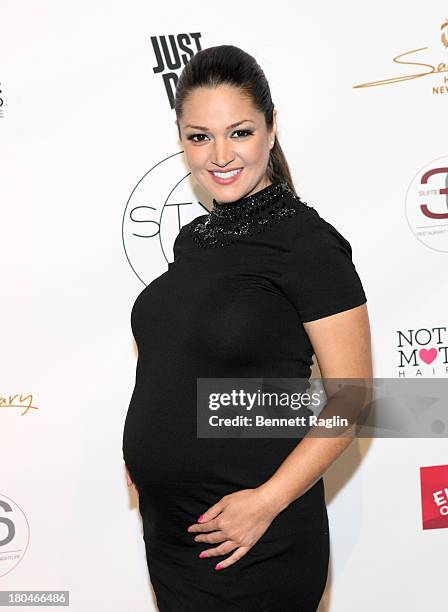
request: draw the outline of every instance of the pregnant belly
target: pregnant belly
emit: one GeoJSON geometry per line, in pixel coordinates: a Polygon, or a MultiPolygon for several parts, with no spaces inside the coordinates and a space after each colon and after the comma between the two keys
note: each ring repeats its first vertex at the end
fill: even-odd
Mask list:
{"type": "Polygon", "coordinates": [[[148,487],[152,485],[162,484],[167,481],[206,482],[221,484],[238,488],[258,486],[272,475],[286,457],[300,441],[299,439],[239,438],[197,438],[195,398],[184,395],[184,401],[179,400],[179,389],[169,397],[155,397],[137,385],[132,396],[126,417],[123,435],[123,457],[136,486],[148,487]]]}

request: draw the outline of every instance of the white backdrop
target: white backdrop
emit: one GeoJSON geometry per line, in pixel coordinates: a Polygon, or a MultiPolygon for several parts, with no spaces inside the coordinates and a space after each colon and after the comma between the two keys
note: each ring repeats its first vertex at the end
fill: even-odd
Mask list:
{"type": "MultiPolygon", "coordinates": [[[[447,377],[448,368],[440,349],[448,344],[446,265],[448,255],[447,220],[423,217],[421,203],[440,213],[446,212],[448,161],[446,119],[448,84],[448,29],[446,4],[439,0],[413,6],[406,2],[291,3],[287,2],[228,3],[220,9],[206,1],[151,4],[139,0],[63,3],[52,0],[30,2],[3,0],[0,45],[0,174],[2,287],[0,409],[0,590],[69,590],[72,611],[156,610],[148,575],[136,495],[126,487],[121,447],[123,425],[134,382],[136,354],[130,326],[130,309],[145,284],[166,270],[179,226],[203,212],[192,189],[177,138],[169,92],[191,52],[218,44],[234,44],[255,55],[267,75],[278,112],[279,136],[300,195],[348,238],[367,296],[377,377],[447,377]],[[158,71],[156,49],[169,42],[181,58],[181,66],[158,71]],[[400,368],[400,332],[408,334],[428,329],[428,339],[402,348],[414,360],[400,368]],[[431,363],[424,362],[419,351],[423,346],[439,353],[431,363]],[[425,185],[422,178],[427,170],[445,169],[432,174],[425,185]],[[398,78],[430,72],[431,65],[440,71],[415,78],[398,78]],[[442,328],[438,344],[432,328],[442,328]]],[[[438,612],[445,607],[446,529],[422,529],[419,467],[448,463],[446,440],[377,440],[356,440],[325,476],[331,531],[330,575],[320,612],[375,612],[379,609],[438,612]]]]}

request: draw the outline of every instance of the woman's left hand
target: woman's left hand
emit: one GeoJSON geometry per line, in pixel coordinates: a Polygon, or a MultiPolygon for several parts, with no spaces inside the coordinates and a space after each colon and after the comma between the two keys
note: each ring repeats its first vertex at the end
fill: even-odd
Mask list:
{"type": "Polygon", "coordinates": [[[222,569],[233,564],[246,554],[265,532],[273,520],[281,510],[274,502],[272,494],[263,487],[245,489],[226,495],[199,517],[198,522],[188,527],[188,532],[200,534],[195,536],[195,541],[211,544],[221,543],[216,547],[201,551],[200,558],[223,555],[233,550],[233,554],[215,566],[215,569],[222,569]]]}

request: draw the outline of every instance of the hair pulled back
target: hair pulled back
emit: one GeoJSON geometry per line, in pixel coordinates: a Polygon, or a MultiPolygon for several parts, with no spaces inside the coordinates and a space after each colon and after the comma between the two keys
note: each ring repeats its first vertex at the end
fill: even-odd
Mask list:
{"type": "MultiPolygon", "coordinates": [[[[175,102],[175,110],[177,121],[181,118],[185,101],[191,92],[198,87],[216,87],[220,85],[230,85],[240,89],[243,95],[250,99],[255,107],[264,114],[267,128],[271,129],[273,125],[273,115],[274,105],[272,101],[269,84],[263,71],[253,56],[233,45],[219,45],[199,50],[186,65],[181,74],[176,85],[175,102]]],[[[277,135],[270,153],[267,169],[268,179],[272,182],[285,181],[293,192],[297,195],[292,179],[289,167],[277,135]]],[[[180,132],[178,123],[179,137],[180,132]]]]}

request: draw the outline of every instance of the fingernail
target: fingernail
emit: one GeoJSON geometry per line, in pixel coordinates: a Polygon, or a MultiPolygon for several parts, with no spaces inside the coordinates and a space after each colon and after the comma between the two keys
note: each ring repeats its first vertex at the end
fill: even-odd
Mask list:
{"type": "Polygon", "coordinates": [[[222,569],[222,568],[220,564],[217,564],[215,567],[216,570],[222,569]]]}
{"type": "Polygon", "coordinates": [[[203,514],[196,520],[199,522],[201,522],[204,515],[203,514]]]}
{"type": "Polygon", "coordinates": [[[205,555],[204,551],[203,553],[202,551],[199,555],[200,558],[203,558],[205,555]]]}

